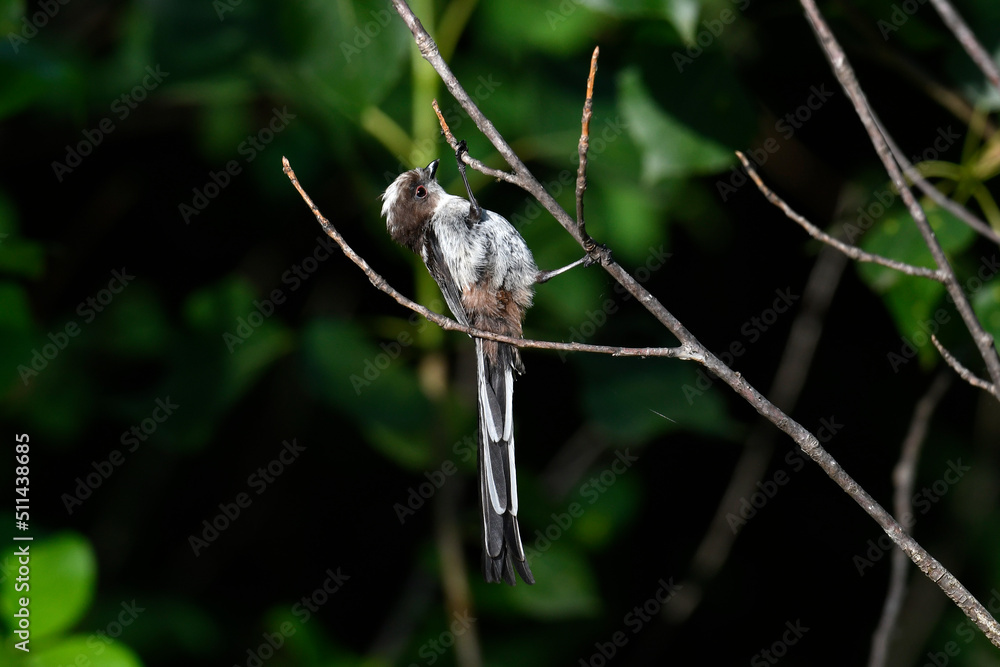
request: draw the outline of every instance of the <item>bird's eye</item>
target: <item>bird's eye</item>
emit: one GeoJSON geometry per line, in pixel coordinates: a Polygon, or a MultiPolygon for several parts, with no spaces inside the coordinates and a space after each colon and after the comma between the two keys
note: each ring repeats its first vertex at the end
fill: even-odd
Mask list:
{"type": "Polygon", "coordinates": [[[426,187],[422,185],[418,185],[415,191],[415,195],[418,199],[422,199],[426,197],[427,193],[426,187]]]}

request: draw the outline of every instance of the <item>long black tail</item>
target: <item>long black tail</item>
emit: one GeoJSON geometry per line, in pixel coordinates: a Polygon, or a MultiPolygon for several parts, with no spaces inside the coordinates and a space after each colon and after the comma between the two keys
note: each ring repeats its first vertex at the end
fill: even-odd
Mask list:
{"type": "Polygon", "coordinates": [[[478,389],[479,435],[478,466],[484,542],[483,559],[483,570],[486,581],[492,583],[506,582],[515,586],[514,568],[527,584],[535,583],[526,559],[519,532],[517,516],[518,508],[514,448],[512,400],[513,396],[513,371],[516,351],[508,345],[494,343],[497,347],[496,361],[484,352],[484,340],[476,338],[478,389]]]}

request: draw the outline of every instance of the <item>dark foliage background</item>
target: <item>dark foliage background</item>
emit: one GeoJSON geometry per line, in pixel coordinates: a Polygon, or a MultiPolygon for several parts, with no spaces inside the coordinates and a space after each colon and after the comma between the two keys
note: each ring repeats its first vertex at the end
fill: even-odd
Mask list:
{"type": "MultiPolygon", "coordinates": [[[[14,650],[16,558],[2,556],[3,664],[188,665],[456,664],[455,634],[477,637],[483,664],[834,664],[863,664],[884,598],[890,569],[877,526],[780,436],[749,515],[746,504],[733,548],[696,600],[690,583],[664,605],[665,585],[688,582],[694,554],[758,417],[691,363],[528,352],[517,398],[522,531],[533,550],[537,586],[489,587],[481,582],[471,443],[475,430],[471,342],[418,320],[381,294],[338,252],[327,253],[319,228],[280,170],[284,154],[322,210],[391,284],[444,312],[439,294],[416,257],[391,243],[379,218],[379,194],[398,172],[441,156],[445,187],[460,193],[456,170],[429,106],[435,96],[474,155],[498,167],[498,158],[419,56],[406,29],[386,1],[24,2],[0,1],[0,361],[6,480],[13,480],[15,433],[30,435],[32,652],[14,650]],[[455,573],[470,586],[468,622],[446,605],[442,573],[455,573]],[[443,565],[441,546],[454,526],[465,562],[443,565]]],[[[468,91],[567,209],[590,50],[600,45],[587,209],[590,228],[712,351],[741,350],[732,365],[762,392],[769,387],[819,247],[741,180],[733,150],[748,150],[773,188],[818,224],[900,260],[929,262],[796,3],[716,0],[417,1],[413,5],[468,91]]],[[[827,428],[831,453],[884,504],[891,504],[891,473],[913,409],[943,364],[924,334],[937,314],[941,338],[974,370],[982,368],[965,331],[938,286],[849,265],[839,284],[795,418],[811,429],[827,428]]],[[[995,209],[997,100],[928,4],[872,0],[823,4],[874,107],[898,140],[947,191],[1000,228],[995,209]]],[[[996,612],[1000,607],[1000,514],[997,510],[1000,409],[982,393],[955,381],[933,420],[918,471],[915,536],[996,612]]],[[[629,345],[671,345],[674,340],[595,267],[541,285],[525,328],[530,337],[629,345]]],[[[997,665],[996,652],[931,583],[913,576],[892,664],[997,665]]],[[[480,202],[517,223],[541,266],[551,268],[578,257],[581,250],[523,193],[475,174],[480,202]]],[[[1000,334],[996,249],[938,210],[930,212],[963,280],[968,283],[983,324],[1000,334]]],[[[956,3],[990,51],[1000,43],[1000,10],[994,1],[956,3]]]]}

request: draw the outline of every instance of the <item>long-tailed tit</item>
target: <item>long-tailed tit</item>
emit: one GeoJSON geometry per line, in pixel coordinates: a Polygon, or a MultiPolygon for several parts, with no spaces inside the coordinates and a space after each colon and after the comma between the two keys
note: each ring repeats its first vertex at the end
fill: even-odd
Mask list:
{"type": "MultiPolygon", "coordinates": [[[[383,194],[382,213],[392,238],[420,255],[457,321],[477,329],[520,338],[523,318],[533,299],[533,285],[587,261],[586,257],[556,271],[540,273],[523,238],[505,218],[478,206],[469,186],[461,156],[466,149],[464,140],[455,154],[470,200],[446,193],[435,179],[440,160],[400,174],[383,194]]],[[[512,408],[514,373],[523,374],[524,368],[517,347],[476,337],[479,430],[478,447],[478,469],[484,549],[482,565],[486,581],[515,584],[514,568],[527,584],[534,583],[519,533],[512,408]]]]}

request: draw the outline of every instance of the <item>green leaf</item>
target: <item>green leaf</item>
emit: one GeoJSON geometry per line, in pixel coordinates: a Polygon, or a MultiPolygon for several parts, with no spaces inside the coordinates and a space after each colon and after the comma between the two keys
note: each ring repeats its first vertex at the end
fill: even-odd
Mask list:
{"type": "MultiPolygon", "coordinates": [[[[575,522],[573,528],[573,538],[590,548],[599,548],[608,545],[617,533],[623,529],[636,515],[641,502],[640,485],[636,479],[626,475],[617,476],[611,485],[601,487],[603,491],[599,497],[583,496],[583,513],[575,522]]],[[[632,455],[638,453],[633,449],[632,455]]]]}
{"type": "MultiPolygon", "coordinates": [[[[638,70],[633,68],[622,72],[618,80],[619,108],[626,121],[629,134],[642,156],[642,180],[647,186],[665,178],[712,173],[722,170],[735,160],[732,148],[721,141],[705,134],[684,123],[676,116],[659,106],[650,94],[638,70]]],[[[704,101],[711,103],[713,98],[705,97],[704,101]]]]}
{"type": "Polygon", "coordinates": [[[31,656],[25,664],[29,667],[63,667],[71,665],[93,665],[103,667],[142,667],[143,663],[135,653],[121,642],[115,641],[110,642],[96,641],[93,635],[88,636],[74,635],[52,646],[32,651],[31,656]]]}
{"type": "MultiPolygon", "coordinates": [[[[908,276],[892,269],[871,263],[858,263],[857,268],[859,274],[872,290],[881,296],[901,335],[917,349],[922,363],[932,363],[937,353],[921,333],[928,329],[945,291],[944,285],[930,279],[908,276]]],[[[935,267],[934,261],[923,238],[905,207],[899,202],[890,203],[884,216],[862,237],[860,245],[866,251],[916,266],[935,267]]],[[[946,211],[925,199],[922,204],[934,233],[947,255],[954,255],[969,247],[975,236],[973,230],[946,211]]],[[[887,190],[882,195],[894,196],[887,190]]]]}
{"type": "Polygon", "coordinates": [[[106,350],[111,351],[114,355],[131,358],[153,356],[165,352],[171,336],[171,325],[162,308],[157,294],[145,283],[138,283],[126,290],[116,298],[113,308],[108,308],[103,316],[94,323],[96,332],[94,336],[106,350]]]}
{"type": "Polygon", "coordinates": [[[319,319],[307,325],[303,334],[302,351],[307,372],[313,391],[355,423],[381,453],[398,464],[411,469],[424,469],[432,463],[431,450],[425,434],[433,413],[413,371],[401,357],[407,356],[406,350],[414,341],[414,333],[403,331],[396,339],[375,344],[368,333],[354,323],[330,319],[319,319]]]}
{"type": "Polygon", "coordinates": [[[291,4],[288,10],[297,24],[295,32],[301,49],[295,73],[301,78],[300,82],[326,102],[346,114],[357,116],[366,106],[379,104],[396,86],[408,62],[406,55],[414,48],[411,35],[390,5],[381,0],[356,0],[352,2],[312,2],[302,6],[291,4]]]}
{"type": "Polygon", "coordinates": [[[975,314],[986,331],[992,335],[995,341],[1000,341],[1000,280],[994,279],[975,292],[972,296],[972,304],[975,314]]]}
{"type": "Polygon", "coordinates": [[[594,575],[591,566],[579,549],[563,540],[546,544],[544,550],[537,549],[532,545],[525,544],[529,564],[536,581],[535,586],[492,587],[480,581],[474,582],[474,587],[487,589],[476,597],[481,600],[484,608],[499,612],[516,613],[539,619],[563,619],[596,616],[600,609],[600,600],[594,575]]]}
{"type": "Polygon", "coordinates": [[[619,17],[628,18],[648,18],[663,19],[669,22],[687,43],[693,43],[699,16],[702,8],[701,0],[584,0],[584,4],[595,10],[619,17]]]}
{"type": "Polygon", "coordinates": [[[505,53],[510,52],[520,53],[530,50],[562,56],[568,56],[581,49],[592,47],[593,34],[608,20],[582,3],[570,1],[538,3],[533,0],[507,0],[503,3],[493,2],[483,2],[474,16],[476,28],[483,40],[505,53]]]}
{"type": "MultiPolygon", "coordinates": [[[[732,437],[737,429],[725,408],[721,392],[712,390],[698,374],[700,368],[667,360],[603,359],[589,359],[583,367],[587,379],[583,397],[586,414],[621,443],[641,443],[656,435],[683,428],[720,437],[732,437]]],[[[702,370],[704,377],[715,381],[714,377],[702,370]]]]}
{"type": "Polygon", "coordinates": [[[35,279],[40,278],[45,272],[44,249],[38,242],[17,238],[0,239],[0,271],[12,275],[35,279]]]}
{"type": "MultiPolygon", "coordinates": [[[[88,539],[76,533],[63,532],[42,540],[18,544],[29,548],[30,592],[16,592],[13,585],[0,588],[0,602],[6,622],[11,625],[21,596],[29,598],[32,639],[40,639],[66,631],[79,621],[90,606],[96,585],[97,564],[95,555],[88,539]]],[[[12,562],[19,562],[14,549],[10,549],[6,557],[12,562]]]]}

